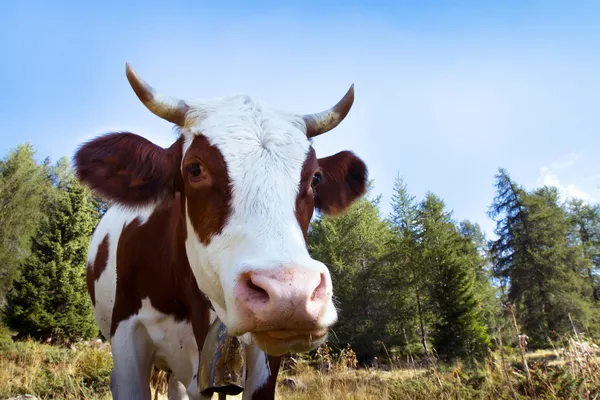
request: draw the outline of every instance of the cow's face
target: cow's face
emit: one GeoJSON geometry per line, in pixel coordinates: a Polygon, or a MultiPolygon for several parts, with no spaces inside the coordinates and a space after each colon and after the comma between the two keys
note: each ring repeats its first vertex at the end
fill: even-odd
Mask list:
{"type": "Polygon", "coordinates": [[[231,335],[244,336],[245,342],[254,342],[265,352],[275,355],[289,351],[304,352],[325,342],[328,329],[338,318],[332,299],[332,285],[329,271],[324,264],[310,257],[306,245],[308,227],[315,207],[325,214],[338,214],[365,192],[367,171],[363,162],[350,152],[342,152],[330,157],[318,159],[308,139],[333,128],[345,117],[352,103],[352,91],[330,111],[312,116],[298,116],[269,108],[255,99],[239,95],[198,103],[185,102],[159,96],[128,68],[128,77],[140,99],[156,114],[179,125],[180,137],[169,149],[163,149],[136,135],[125,133],[108,135],[84,145],[76,155],[79,177],[109,198],[126,205],[155,203],[177,192],[182,193],[182,218],[185,222],[185,245],[189,262],[199,287],[207,295],[231,335]],[[106,171],[111,161],[115,180],[129,178],[127,191],[111,187],[116,183],[96,183],[95,179],[86,178],[86,171],[106,171]],[[105,146],[106,157],[98,156],[99,145],[105,146]],[[95,144],[93,161],[89,150],[95,144]]]}

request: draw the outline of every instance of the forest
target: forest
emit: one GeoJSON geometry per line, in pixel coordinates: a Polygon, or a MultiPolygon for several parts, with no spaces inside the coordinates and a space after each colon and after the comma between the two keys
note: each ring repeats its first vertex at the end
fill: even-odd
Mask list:
{"type": "MultiPolygon", "coordinates": [[[[500,168],[494,177],[495,197],[490,199],[488,217],[495,221],[495,239],[486,238],[478,224],[467,220],[457,221],[443,199],[430,191],[420,200],[410,193],[409,185],[399,173],[395,182],[390,215],[381,215],[379,196],[372,181],[368,193],[340,217],[313,219],[309,233],[309,250],[312,256],[324,262],[331,271],[340,321],[333,327],[328,346],[336,353],[351,345],[359,366],[371,366],[409,358],[425,364],[431,361],[449,365],[458,361],[468,367],[482,361],[497,349],[526,347],[528,351],[552,348],[567,334],[593,341],[600,336],[600,205],[572,198],[563,199],[557,188],[548,186],[528,190],[512,179],[508,171],[500,168]]],[[[68,159],[36,161],[35,148],[30,144],[23,144],[5,154],[0,164],[0,289],[2,324],[14,334],[14,341],[27,338],[41,341],[57,337],[72,343],[99,337],[85,283],[86,253],[92,232],[109,205],[76,181],[68,159]]]]}

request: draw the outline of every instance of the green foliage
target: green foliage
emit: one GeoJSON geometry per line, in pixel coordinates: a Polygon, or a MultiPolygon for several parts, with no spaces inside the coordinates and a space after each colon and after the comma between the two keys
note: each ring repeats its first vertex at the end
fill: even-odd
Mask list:
{"type": "Polygon", "coordinates": [[[474,245],[469,237],[461,237],[442,200],[429,192],[419,208],[418,220],[420,227],[419,239],[420,257],[420,264],[428,267],[426,280],[429,294],[428,305],[435,317],[433,328],[434,346],[439,357],[447,363],[461,357],[468,362],[473,358],[483,358],[487,353],[490,341],[481,310],[481,306],[475,293],[476,270],[481,261],[474,245]]]}
{"type": "Polygon", "coordinates": [[[594,205],[585,203],[579,199],[571,199],[567,205],[568,218],[570,226],[570,229],[568,238],[572,246],[579,248],[582,259],[581,272],[586,278],[588,284],[592,292],[592,299],[600,306],[600,205],[596,204],[594,205]]]}
{"type": "Polygon", "coordinates": [[[78,183],[69,167],[67,160],[63,158],[54,166],[48,168],[48,176],[53,188],[43,199],[48,217],[40,226],[32,244],[32,252],[23,264],[20,276],[14,282],[14,289],[7,297],[7,304],[4,311],[5,322],[12,329],[23,335],[42,338],[57,334],[69,339],[88,338],[98,334],[86,288],[85,278],[86,255],[91,233],[98,220],[90,194],[87,189],[78,183]]]}
{"type": "Polygon", "coordinates": [[[44,176],[43,169],[35,163],[34,156],[35,152],[30,144],[19,145],[14,151],[9,152],[6,158],[0,162],[0,299],[3,299],[18,271],[20,265],[30,252],[32,237],[45,217],[42,207],[42,199],[51,188],[44,176]]]}
{"type": "Polygon", "coordinates": [[[398,332],[402,331],[404,340],[402,347],[405,353],[411,354],[416,352],[429,355],[428,327],[435,318],[426,307],[427,269],[422,262],[417,236],[419,231],[418,219],[418,206],[413,195],[409,194],[407,186],[402,177],[398,175],[395,181],[392,199],[392,212],[389,218],[390,228],[395,236],[388,246],[389,274],[388,281],[393,294],[391,304],[395,312],[395,325],[398,332]],[[417,350],[416,342],[420,343],[421,349],[417,350]]]}
{"type": "Polygon", "coordinates": [[[490,343],[485,317],[495,313],[490,308],[497,305],[484,296],[493,293],[482,269],[485,262],[472,238],[480,233],[478,226],[466,223],[470,234],[461,236],[456,225],[444,210],[443,202],[430,194],[420,207],[408,192],[402,178],[397,177],[393,199],[393,213],[387,221],[379,217],[377,199],[371,200],[366,196],[355,204],[344,215],[334,218],[316,220],[312,225],[309,246],[312,255],[327,264],[331,272],[339,310],[339,323],[335,326],[332,341],[340,348],[351,342],[360,360],[384,355],[388,348],[400,348],[404,354],[413,354],[420,342],[421,353],[429,355],[429,347],[433,341],[438,353],[447,361],[457,358],[479,358],[485,355],[490,343]],[[486,289],[479,293],[475,291],[481,288],[486,289]]]}
{"type": "Polygon", "coordinates": [[[498,217],[496,233],[500,237],[492,243],[491,249],[494,259],[494,274],[501,279],[504,286],[508,288],[506,301],[516,305],[518,318],[522,329],[530,338],[529,343],[534,347],[547,345],[547,339],[555,340],[557,336],[572,331],[569,314],[578,328],[589,327],[592,315],[590,305],[591,285],[585,285],[585,279],[580,272],[585,263],[580,249],[569,244],[569,220],[566,212],[560,203],[557,188],[544,187],[529,193],[513,182],[506,171],[500,170],[497,176],[497,195],[491,208],[491,217],[498,217]]]}
{"type": "Polygon", "coordinates": [[[464,260],[469,264],[469,268],[475,273],[474,291],[477,307],[488,329],[488,335],[493,336],[496,334],[500,317],[500,307],[499,294],[496,288],[491,284],[492,274],[492,261],[489,253],[487,240],[479,225],[466,220],[459,223],[459,230],[465,244],[465,251],[469,256],[464,260]]]}
{"type": "Polygon", "coordinates": [[[313,222],[309,242],[309,248],[312,255],[322,261],[329,267],[336,292],[337,306],[341,320],[334,330],[335,334],[333,340],[335,344],[343,348],[350,340],[363,357],[376,355],[375,345],[376,341],[385,341],[390,336],[386,326],[387,318],[385,296],[381,295],[384,272],[382,258],[385,254],[385,244],[390,238],[390,233],[385,224],[380,220],[375,200],[369,200],[366,196],[354,204],[344,215],[335,218],[319,219],[313,222]]]}

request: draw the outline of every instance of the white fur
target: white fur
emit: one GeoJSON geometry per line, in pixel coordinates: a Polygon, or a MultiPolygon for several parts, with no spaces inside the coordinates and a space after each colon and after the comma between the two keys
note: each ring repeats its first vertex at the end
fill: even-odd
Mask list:
{"type": "Polygon", "coordinates": [[[153,308],[149,298],[142,300],[142,307],[137,315],[137,319],[146,329],[150,338],[156,349],[155,356],[155,360],[158,364],[163,363],[167,364],[171,370],[175,379],[183,384],[190,393],[197,393],[197,380],[192,378],[198,373],[199,353],[191,323],[189,322],[176,322],[172,316],[161,313],[153,308]]]}
{"type": "Polygon", "coordinates": [[[152,306],[150,299],[142,299],[142,306],[138,312],[127,319],[120,322],[111,341],[114,366],[115,381],[119,384],[116,391],[116,397],[128,398],[134,394],[138,395],[146,392],[149,384],[149,373],[152,363],[159,365],[168,365],[172,372],[169,384],[169,390],[173,392],[173,396],[182,399],[200,399],[195,376],[198,371],[199,353],[195,340],[191,323],[187,322],[176,322],[172,316],[161,313],[152,306]],[[182,385],[186,389],[187,395],[181,392],[182,385]],[[122,377],[127,377],[122,381],[118,379],[122,377]]]}
{"type": "MultiPolygon", "coordinates": [[[[304,238],[295,214],[295,208],[302,168],[308,154],[310,143],[306,136],[304,122],[298,116],[269,108],[259,100],[242,95],[235,95],[201,103],[191,103],[191,109],[186,125],[182,132],[185,136],[183,155],[187,151],[196,135],[204,135],[210,143],[219,149],[226,163],[229,176],[232,183],[232,213],[221,233],[213,237],[209,245],[203,245],[195,235],[188,235],[186,245],[188,258],[200,289],[210,298],[220,318],[229,327],[235,326],[239,317],[235,308],[233,291],[238,275],[245,270],[279,268],[283,265],[293,263],[325,273],[329,281],[328,270],[321,262],[311,259],[305,245],[304,238]]],[[[337,314],[330,297],[327,311],[322,322],[326,324],[335,322],[337,314]]],[[[186,202],[186,216],[188,232],[194,232],[188,214],[194,205],[186,202]]]]}
{"type": "Polygon", "coordinates": [[[260,350],[257,346],[251,345],[253,346],[245,346],[247,368],[252,371],[252,374],[246,382],[246,385],[243,392],[242,400],[251,399],[253,394],[265,384],[269,377],[270,371],[266,354],[260,350]]]}
{"type": "Polygon", "coordinates": [[[138,322],[136,314],[120,322],[111,341],[111,345],[113,364],[113,368],[111,374],[111,392],[115,400],[134,399],[150,399],[150,390],[149,381],[151,373],[153,346],[144,327],[138,322]]]}

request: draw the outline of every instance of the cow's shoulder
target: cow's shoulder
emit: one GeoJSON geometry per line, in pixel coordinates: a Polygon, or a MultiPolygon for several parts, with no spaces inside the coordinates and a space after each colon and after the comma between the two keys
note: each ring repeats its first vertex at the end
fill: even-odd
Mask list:
{"type": "Polygon", "coordinates": [[[182,206],[180,196],[177,192],[174,198],[164,200],[153,206],[151,212],[140,213],[139,217],[131,218],[124,225],[119,240],[116,254],[117,270],[117,283],[115,303],[112,321],[112,334],[116,330],[118,323],[138,313],[144,301],[148,301],[154,309],[165,315],[173,316],[176,321],[190,321],[194,316],[190,305],[203,298],[196,286],[185,251],[185,224],[180,211],[182,206]]]}

